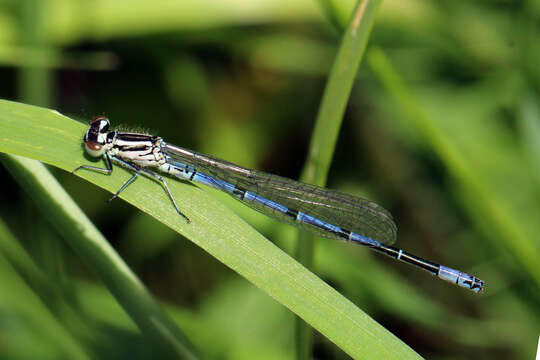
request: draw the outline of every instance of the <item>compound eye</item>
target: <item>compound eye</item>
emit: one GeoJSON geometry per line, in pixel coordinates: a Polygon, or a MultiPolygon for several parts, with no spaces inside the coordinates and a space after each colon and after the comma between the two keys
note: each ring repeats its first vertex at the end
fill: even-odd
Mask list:
{"type": "Polygon", "coordinates": [[[94,117],[90,122],[91,127],[93,128],[97,127],[100,133],[107,132],[109,128],[110,124],[109,119],[103,116],[97,116],[99,117],[94,117]]]}
{"type": "Polygon", "coordinates": [[[85,144],[85,149],[88,154],[93,157],[100,157],[104,155],[105,150],[104,146],[96,142],[90,141],[86,141],[85,144]]]}

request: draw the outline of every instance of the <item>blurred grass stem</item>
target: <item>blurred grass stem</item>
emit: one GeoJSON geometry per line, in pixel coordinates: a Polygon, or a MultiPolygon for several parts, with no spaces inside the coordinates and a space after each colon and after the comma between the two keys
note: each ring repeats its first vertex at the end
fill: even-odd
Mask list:
{"type": "MultiPolygon", "coordinates": [[[[348,24],[343,33],[340,45],[326,85],[313,132],[305,166],[300,177],[301,181],[321,186],[325,186],[335,147],[345,111],[356,76],[361,61],[372,29],[376,13],[381,0],[362,0],[357,2],[348,24]]],[[[311,359],[311,352],[312,337],[311,328],[302,320],[296,317],[295,328],[297,359],[311,359]]],[[[312,268],[313,256],[313,236],[304,232],[299,232],[295,253],[296,259],[308,268],[312,268]]]]}

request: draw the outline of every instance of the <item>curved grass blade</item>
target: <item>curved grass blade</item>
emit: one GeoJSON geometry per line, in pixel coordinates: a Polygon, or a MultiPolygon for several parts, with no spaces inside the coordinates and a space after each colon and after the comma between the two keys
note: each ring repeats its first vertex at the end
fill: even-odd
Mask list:
{"type": "MultiPolygon", "coordinates": [[[[357,73],[358,68],[364,54],[380,0],[359,0],[353,10],[348,24],[343,33],[340,46],[331,70],[319,110],[309,149],[307,160],[300,179],[307,183],[323,186],[325,185],[343,117],[357,73]]],[[[311,330],[302,322],[297,320],[296,327],[297,351],[299,359],[308,359],[311,355],[311,330]]],[[[304,233],[299,233],[295,257],[308,268],[312,266],[313,256],[313,237],[304,233]]]]}
{"type": "Polygon", "coordinates": [[[22,187],[28,192],[51,223],[79,255],[101,278],[118,301],[143,332],[173,354],[188,359],[197,359],[192,346],[176,325],[155,301],[143,285],[131,271],[105,239],[82,212],[56,180],[42,164],[36,161],[19,156],[2,154],[0,158],[2,162],[9,170],[22,187]]]}
{"type": "MultiPolygon", "coordinates": [[[[11,315],[21,316],[20,324],[14,326],[24,328],[27,323],[32,329],[37,331],[45,340],[58,348],[58,354],[63,354],[66,358],[75,359],[92,359],[90,353],[78,339],[59,321],[32,288],[26,282],[25,275],[30,274],[35,279],[42,280],[43,275],[18,244],[1,219],[0,222],[0,280],[3,289],[0,293],[0,305],[2,311],[9,310],[11,315]],[[19,267],[24,268],[21,275],[19,267]]],[[[2,334],[3,339],[2,354],[9,354],[10,338],[16,334],[2,334]]],[[[3,328],[7,325],[3,323],[3,328]]]]}
{"type": "MultiPolygon", "coordinates": [[[[257,286],[298,315],[354,358],[416,359],[420,357],[415,352],[365,314],[353,304],[258,233],[214,198],[198,187],[176,181],[169,181],[170,190],[176,194],[183,212],[191,219],[191,225],[178,220],[178,216],[162,188],[149,179],[141,178],[137,183],[122,193],[122,198],[186,237],[257,286]]],[[[81,138],[87,127],[54,111],[6,101],[0,101],[0,151],[33,158],[69,171],[82,164],[91,163],[82,155],[81,138]]],[[[117,168],[113,177],[87,172],[78,174],[93,183],[114,193],[130,175],[123,169],[117,168]]]]}

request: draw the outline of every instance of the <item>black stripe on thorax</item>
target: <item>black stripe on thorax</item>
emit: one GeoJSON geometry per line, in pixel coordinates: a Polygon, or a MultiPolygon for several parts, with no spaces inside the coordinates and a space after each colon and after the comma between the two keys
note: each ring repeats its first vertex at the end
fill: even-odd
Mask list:
{"type": "Polygon", "coordinates": [[[128,142],[132,141],[136,142],[141,141],[146,141],[155,142],[159,137],[151,135],[132,133],[117,133],[117,135],[116,139],[128,142]]]}
{"type": "Polygon", "coordinates": [[[157,146],[156,142],[159,138],[155,136],[141,134],[123,133],[119,133],[114,140],[114,146],[121,151],[126,152],[151,151],[156,146],[157,146]]]}

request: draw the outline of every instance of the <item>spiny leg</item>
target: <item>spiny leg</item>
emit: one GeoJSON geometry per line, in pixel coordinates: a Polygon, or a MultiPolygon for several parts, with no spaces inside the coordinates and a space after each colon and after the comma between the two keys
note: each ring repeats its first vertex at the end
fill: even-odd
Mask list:
{"type": "Polygon", "coordinates": [[[179,215],[186,219],[187,223],[190,223],[190,219],[180,211],[174,198],[168,186],[163,177],[151,171],[144,169],[138,168],[127,162],[115,157],[112,157],[115,161],[132,170],[136,172],[117,192],[109,201],[113,199],[118,196],[118,194],[122,191],[136,179],[139,173],[143,173],[143,174],[156,180],[160,182],[166,191],[176,210],[179,215]]]}
{"type": "Polygon", "coordinates": [[[179,215],[181,215],[188,222],[186,223],[190,223],[190,219],[180,211],[174,198],[164,178],[161,176],[153,172],[142,169],[141,168],[141,172],[148,176],[153,178],[161,183],[163,187],[166,191],[175,208],[179,215]]]}
{"type": "MultiPolygon", "coordinates": [[[[135,172],[135,173],[129,180],[125,182],[119,190],[107,201],[110,202],[114,199],[128,186],[137,178],[140,171],[141,170],[134,166],[115,157],[113,157],[114,160],[120,163],[124,166],[135,172]]],[[[112,174],[113,168],[111,160],[108,154],[104,154],[105,159],[107,168],[101,168],[93,166],[87,165],[82,165],[73,170],[72,174],[81,169],[86,169],[101,173],[108,175],[112,174]]]]}
{"type": "MultiPolygon", "coordinates": [[[[149,177],[151,177],[160,182],[167,193],[175,208],[179,215],[186,219],[187,222],[190,223],[190,219],[180,211],[174,198],[168,186],[163,177],[150,171],[143,169],[141,169],[131,164],[116,157],[112,157],[112,159],[128,169],[134,171],[133,176],[125,182],[117,192],[108,200],[109,202],[118,197],[119,194],[124,190],[138,177],[139,173],[143,173],[149,177]]],[[[81,169],[85,169],[109,175],[113,172],[113,168],[110,156],[108,154],[104,154],[105,157],[107,168],[101,168],[93,166],[87,165],[81,165],[71,172],[74,173],[81,169]]]]}
{"type": "Polygon", "coordinates": [[[112,165],[111,160],[107,154],[103,155],[105,156],[106,164],[107,168],[100,168],[95,166],[87,165],[82,165],[78,167],[71,172],[73,174],[79,170],[82,169],[86,169],[97,172],[107,175],[109,175],[112,173],[113,169],[112,165]]]}
{"type": "Polygon", "coordinates": [[[121,187],[108,201],[109,202],[110,202],[116,198],[117,198],[119,194],[137,178],[141,170],[138,169],[134,171],[136,171],[131,178],[126,181],[121,187]]]}
{"type": "MultiPolygon", "coordinates": [[[[82,165],[73,170],[72,174],[81,169],[85,169],[109,175],[112,173],[113,169],[111,159],[107,153],[104,156],[106,163],[107,168],[101,168],[94,166],[86,165],[82,165]]],[[[126,167],[135,172],[135,174],[127,181],[121,187],[108,201],[109,202],[116,198],[124,189],[136,179],[140,170],[132,165],[117,158],[113,157],[114,160],[119,162],[126,167]]]]}

